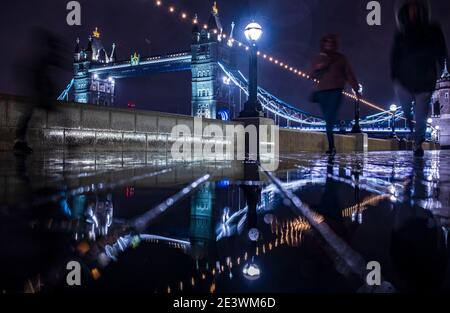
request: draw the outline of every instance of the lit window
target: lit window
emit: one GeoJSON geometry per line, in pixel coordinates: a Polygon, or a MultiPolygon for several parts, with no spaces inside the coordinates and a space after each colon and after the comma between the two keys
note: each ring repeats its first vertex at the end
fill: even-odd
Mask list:
{"type": "Polygon", "coordinates": [[[448,99],[449,99],[449,92],[446,92],[445,94],[445,98],[448,99]]]}

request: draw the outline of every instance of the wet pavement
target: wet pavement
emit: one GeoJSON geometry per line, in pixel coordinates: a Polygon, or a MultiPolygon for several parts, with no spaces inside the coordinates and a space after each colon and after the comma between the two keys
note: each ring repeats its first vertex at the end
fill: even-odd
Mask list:
{"type": "Polygon", "coordinates": [[[340,154],[333,158],[311,153],[282,156],[279,170],[271,174],[255,164],[211,161],[186,163],[174,162],[165,155],[151,154],[64,153],[60,152],[37,153],[26,158],[7,153],[0,154],[0,291],[6,293],[34,292],[53,293],[104,292],[193,293],[248,292],[286,292],[290,293],[450,291],[448,233],[450,213],[450,151],[427,152],[424,159],[414,159],[410,152],[386,152],[363,154],[340,154]],[[81,265],[81,286],[76,287],[67,285],[67,263],[75,261],[81,265]],[[377,261],[381,270],[381,286],[367,287],[368,263],[377,261]]]}

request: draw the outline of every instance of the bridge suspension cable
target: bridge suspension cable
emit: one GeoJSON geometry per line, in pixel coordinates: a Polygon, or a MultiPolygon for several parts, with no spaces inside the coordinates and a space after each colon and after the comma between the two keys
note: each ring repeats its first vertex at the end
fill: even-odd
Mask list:
{"type": "Polygon", "coordinates": [[[74,79],[72,79],[67,86],[62,92],[58,98],[56,99],[59,101],[68,101],[69,92],[73,86],[74,82],[74,79]]]}

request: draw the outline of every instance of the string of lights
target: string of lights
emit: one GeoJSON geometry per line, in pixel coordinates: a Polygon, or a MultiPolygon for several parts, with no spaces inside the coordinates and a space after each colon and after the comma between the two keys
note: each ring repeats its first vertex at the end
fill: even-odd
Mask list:
{"type": "MultiPolygon", "coordinates": [[[[261,51],[257,51],[257,56],[266,61],[274,65],[291,73],[297,77],[300,78],[312,81],[315,83],[320,83],[317,79],[313,78],[304,70],[299,69],[287,62],[261,51]]],[[[188,22],[192,24],[200,24],[204,29],[208,29],[208,24],[199,22],[201,21],[196,14],[194,15],[190,14],[186,11],[178,10],[176,6],[171,4],[167,5],[161,0],[155,0],[155,6],[161,9],[167,10],[170,15],[178,16],[180,20],[188,22]]],[[[219,41],[224,42],[226,39],[226,44],[231,48],[237,47],[245,51],[249,51],[250,47],[247,45],[224,33],[218,35],[219,41]]],[[[372,108],[386,113],[387,110],[376,104],[365,99],[359,98],[360,103],[364,104],[372,108]]],[[[359,99],[354,94],[344,91],[343,95],[355,101],[359,99]]]]}

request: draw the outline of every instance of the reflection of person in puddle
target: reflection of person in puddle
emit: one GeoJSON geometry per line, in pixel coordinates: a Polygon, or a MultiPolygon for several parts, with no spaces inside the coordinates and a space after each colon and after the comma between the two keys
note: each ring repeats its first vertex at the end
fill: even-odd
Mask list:
{"type": "Polygon", "coordinates": [[[440,289],[443,283],[447,267],[447,261],[448,257],[445,244],[444,233],[431,212],[421,207],[419,199],[423,199],[429,197],[424,182],[423,172],[425,163],[422,159],[416,159],[414,165],[414,170],[415,176],[410,185],[411,194],[413,201],[409,202],[413,205],[408,207],[399,206],[394,212],[394,218],[393,229],[391,235],[391,255],[393,264],[398,274],[400,281],[399,290],[408,292],[429,291],[436,291],[440,289]]]}
{"type": "Polygon", "coordinates": [[[325,189],[321,198],[320,204],[314,207],[314,210],[323,216],[324,216],[328,224],[333,228],[339,225],[343,224],[342,208],[339,207],[340,200],[338,187],[339,187],[339,183],[334,180],[331,176],[333,175],[334,157],[330,156],[328,159],[327,168],[327,176],[325,185],[325,189]]]}
{"type": "Polygon", "coordinates": [[[431,291],[438,290],[442,285],[444,279],[447,266],[447,258],[445,246],[445,240],[442,231],[429,211],[419,209],[420,211],[413,212],[409,218],[395,225],[391,235],[391,253],[394,266],[401,280],[401,289],[414,292],[421,291],[431,291]]]}

